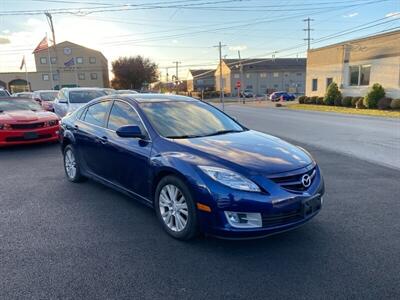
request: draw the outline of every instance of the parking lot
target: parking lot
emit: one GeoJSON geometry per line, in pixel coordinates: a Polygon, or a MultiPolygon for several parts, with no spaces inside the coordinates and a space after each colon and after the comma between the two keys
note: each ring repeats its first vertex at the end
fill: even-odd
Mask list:
{"type": "Polygon", "coordinates": [[[238,115],[241,122],[252,128],[281,136],[308,149],[319,163],[324,173],[327,189],[322,212],[308,224],[295,230],[260,240],[233,241],[202,237],[190,242],[178,242],[164,233],[152,210],[117,192],[91,181],[74,185],[65,179],[59,145],[49,144],[0,150],[0,298],[63,298],[154,299],[248,299],[317,298],[354,299],[400,298],[400,200],[400,171],[368,160],[361,155],[361,160],[347,151],[332,151],[315,142],[312,132],[302,135],[302,125],[291,133],[278,131],[286,125],[256,114],[251,118],[244,113],[240,114],[232,107],[229,112],[238,115]]]}

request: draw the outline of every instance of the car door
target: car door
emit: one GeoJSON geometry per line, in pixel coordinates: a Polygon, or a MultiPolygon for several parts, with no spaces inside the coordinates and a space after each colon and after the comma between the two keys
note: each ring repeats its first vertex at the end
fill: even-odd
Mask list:
{"type": "Polygon", "coordinates": [[[112,178],[122,187],[143,197],[148,197],[149,162],[151,149],[151,142],[146,129],[136,110],[129,103],[119,100],[115,100],[109,114],[108,122],[107,126],[109,133],[107,148],[107,156],[113,166],[112,171],[113,171],[112,178]],[[134,125],[139,126],[147,138],[143,139],[131,138],[124,138],[120,137],[116,134],[116,130],[120,127],[127,125],[134,125]]]}
{"type": "Polygon", "coordinates": [[[110,174],[105,145],[108,143],[108,136],[106,126],[107,119],[112,102],[111,100],[104,100],[95,103],[86,108],[82,114],[79,121],[76,122],[75,127],[75,138],[76,138],[79,155],[83,161],[85,169],[90,172],[105,179],[109,179],[110,174]]]}

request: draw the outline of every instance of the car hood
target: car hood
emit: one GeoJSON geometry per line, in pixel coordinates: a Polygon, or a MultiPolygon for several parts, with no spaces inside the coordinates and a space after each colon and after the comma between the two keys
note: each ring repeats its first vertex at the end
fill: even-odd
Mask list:
{"type": "Polygon", "coordinates": [[[305,152],[299,148],[275,137],[255,131],[250,130],[239,133],[232,133],[206,137],[187,139],[176,139],[175,142],[184,147],[186,151],[200,158],[200,161],[194,163],[206,163],[210,161],[219,166],[237,169],[241,169],[243,173],[258,174],[264,174],[268,175],[286,172],[305,167],[313,163],[313,159],[305,152]]]}
{"type": "Polygon", "coordinates": [[[57,119],[59,119],[57,117],[54,113],[43,111],[37,111],[37,112],[25,110],[17,110],[13,111],[6,111],[2,113],[0,113],[0,122],[24,122],[45,121],[57,119]]]}

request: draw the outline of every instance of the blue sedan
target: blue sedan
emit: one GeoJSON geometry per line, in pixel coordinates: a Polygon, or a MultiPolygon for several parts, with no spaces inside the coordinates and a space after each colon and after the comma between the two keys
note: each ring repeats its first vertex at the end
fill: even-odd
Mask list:
{"type": "Polygon", "coordinates": [[[201,233],[228,238],[250,238],[266,236],[298,227],[313,218],[321,209],[324,184],[320,169],[315,161],[307,151],[270,135],[248,129],[212,105],[188,97],[154,94],[107,95],[94,100],[62,119],[60,137],[66,175],[69,181],[78,182],[88,178],[93,179],[130,196],[153,208],[164,230],[174,238],[188,240],[201,233]]]}

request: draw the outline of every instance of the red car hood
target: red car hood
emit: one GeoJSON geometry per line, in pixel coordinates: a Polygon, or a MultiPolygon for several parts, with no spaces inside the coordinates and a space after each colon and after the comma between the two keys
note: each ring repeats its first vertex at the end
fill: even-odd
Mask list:
{"type": "Polygon", "coordinates": [[[18,110],[14,111],[7,111],[0,113],[0,123],[32,122],[39,121],[44,121],[57,120],[58,118],[54,113],[45,111],[37,111],[37,112],[25,110],[18,110]]]}

